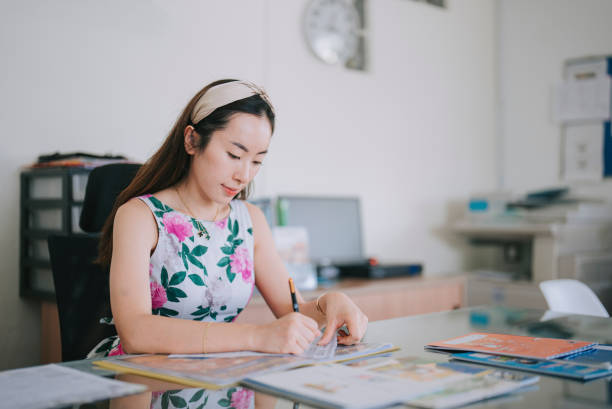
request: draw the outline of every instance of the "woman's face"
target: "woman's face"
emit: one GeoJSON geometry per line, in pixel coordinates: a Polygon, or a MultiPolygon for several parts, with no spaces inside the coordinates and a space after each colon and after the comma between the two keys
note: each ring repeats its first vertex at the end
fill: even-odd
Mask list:
{"type": "MultiPolygon", "coordinates": [[[[272,132],[269,121],[266,116],[260,116],[244,113],[237,113],[232,115],[225,128],[212,132],[210,140],[204,151],[198,152],[194,149],[188,149],[188,153],[194,155],[188,177],[194,179],[201,195],[211,201],[218,203],[229,203],[255,176],[259,170],[267,152],[272,132]]],[[[196,139],[197,134],[193,134],[196,139]]]]}

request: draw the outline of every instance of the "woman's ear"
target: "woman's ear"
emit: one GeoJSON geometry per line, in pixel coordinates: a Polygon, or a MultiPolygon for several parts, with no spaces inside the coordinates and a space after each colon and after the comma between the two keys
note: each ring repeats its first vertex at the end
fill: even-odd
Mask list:
{"type": "Polygon", "coordinates": [[[197,140],[196,142],[197,135],[192,125],[185,126],[184,135],[184,145],[186,153],[190,155],[195,155],[197,151],[197,140]]]}

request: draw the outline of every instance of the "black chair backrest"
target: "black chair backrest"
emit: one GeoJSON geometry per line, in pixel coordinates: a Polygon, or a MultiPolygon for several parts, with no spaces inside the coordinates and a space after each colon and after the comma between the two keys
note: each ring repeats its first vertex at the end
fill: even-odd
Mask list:
{"type": "Polygon", "coordinates": [[[116,199],[120,192],[128,186],[141,166],[140,164],[130,163],[118,163],[98,167],[92,170],[89,175],[81,214],[79,224],[82,230],[86,232],[93,233],[101,231],[105,222],[113,207],[116,199]]]}
{"type": "MultiPolygon", "coordinates": [[[[48,237],[48,243],[59,318],[63,361],[83,359],[94,346],[106,337],[117,334],[114,326],[101,324],[99,320],[104,317],[111,317],[109,289],[109,277],[108,270],[93,262],[98,256],[99,235],[77,234],[69,235],[52,235],[48,237]]],[[[129,163],[119,163],[99,167],[90,171],[79,225],[83,231],[90,233],[99,233],[112,209],[117,196],[131,181],[141,165],[129,163]]]]}
{"type": "Polygon", "coordinates": [[[96,344],[106,337],[116,334],[114,326],[100,324],[99,319],[103,317],[111,317],[109,294],[109,282],[108,271],[93,263],[98,253],[98,246],[99,238],[85,235],[53,235],[48,237],[48,241],[59,316],[62,357],[63,361],[83,359],[96,344]]]}

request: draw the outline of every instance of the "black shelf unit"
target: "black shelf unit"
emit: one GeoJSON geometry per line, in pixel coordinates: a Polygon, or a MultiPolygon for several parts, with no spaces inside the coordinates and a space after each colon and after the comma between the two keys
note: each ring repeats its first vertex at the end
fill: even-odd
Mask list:
{"type": "Polygon", "coordinates": [[[82,233],[78,225],[88,175],[91,169],[76,167],[54,167],[52,168],[34,168],[23,170],[20,175],[20,282],[19,289],[21,297],[49,301],[55,301],[55,294],[48,252],[47,237],[52,234],[67,234],[82,233]]]}

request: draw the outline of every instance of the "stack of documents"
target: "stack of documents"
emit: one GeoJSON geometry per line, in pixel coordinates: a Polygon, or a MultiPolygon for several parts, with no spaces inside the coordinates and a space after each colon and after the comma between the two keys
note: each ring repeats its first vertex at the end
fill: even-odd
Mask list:
{"type": "Polygon", "coordinates": [[[281,373],[272,373],[250,377],[241,382],[245,386],[316,406],[334,409],[366,409],[379,408],[404,403],[425,408],[446,409],[498,396],[519,390],[538,381],[538,377],[485,368],[467,364],[448,362],[436,362],[413,357],[406,357],[397,359],[362,361],[356,363],[319,365],[292,370],[281,373]]]}
{"type": "Polygon", "coordinates": [[[474,352],[459,353],[451,355],[453,359],[501,367],[511,369],[582,380],[589,380],[612,375],[612,346],[608,345],[598,345],[587,351],[560,359],[546,360],[529,359],[486,354],[474,352]]]}
{"type": "Polygon", "coordinates": [[[612,346],[604,345],[583,341],[502,334],[478,333],[472,333],[467,335],[447,340],[429,344],[425,348],[445,352],[455,352],[451,355],[453,359],[543,374],[583,380],[594,379],[612,374],[612,346]]]}

